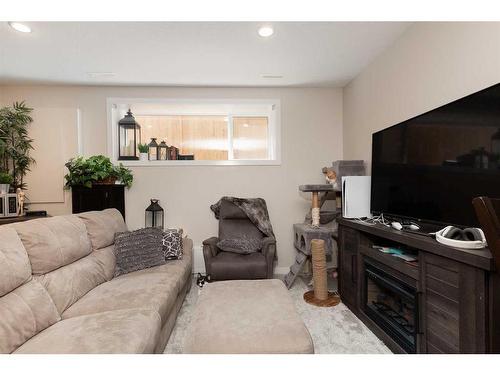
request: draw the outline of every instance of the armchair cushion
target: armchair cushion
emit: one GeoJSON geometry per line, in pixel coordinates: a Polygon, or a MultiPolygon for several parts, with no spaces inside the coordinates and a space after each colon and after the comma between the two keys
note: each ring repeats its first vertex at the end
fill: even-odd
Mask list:
{"type": "Polygon", "coordinates": [[[265,256],[261,252],[257,252],[245,255],[238,254],[230,252],[221,251],[216,257],[212,259],[210,269],[210,275],[213,280],[247,279],[263,279],[267,278],[267,264],[265,256]]]}
{"type": "Polygon", "coordinates": [[[239,254],[247,254],[254,253],[261,250],[262,246],[262,240],[255,238],[242,237],[236,238],[227,238],[222,240],[217,243],[217,247],[222,250],[239,254]]]}
{"type": "Polygon", "coordinates": [[[221,200],[220,213],[219,221],[221,219],[238,219],[249,220],[249,219],[246,213],[240,208],[233,203],[227,200],[221,200]]]}

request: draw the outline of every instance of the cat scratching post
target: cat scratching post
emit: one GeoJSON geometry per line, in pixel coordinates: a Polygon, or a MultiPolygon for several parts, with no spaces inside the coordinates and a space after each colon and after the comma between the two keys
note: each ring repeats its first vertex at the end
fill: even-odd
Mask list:
{"type": "Polygon", "coordinates": [[[327,307],[335,306],[340,302],[340,298],[336,294],[328,292],[327,279],[325,244],[324,240],[314,239],[311,242],[312,268],[313,268],[313,281],[314,289],[305,293],[304,298],[305,301],[316,306],[327,307]]]}
{"type": "Polygon", "coordinates": [[[312,226],[316,228],[319,228],[320,224],[320,211],[319,196],[319,192],[317,191],[313,191],[312,194],[312,208],[311,212],[312,222],[312,226]]]}
{"type": "Polygon", "coordinates": [[[320,205],[319,192],[329,192],[333,191],[333,186],[329,184],[310,184],[308,185],[300,185],[299,190],[303,192],[311,192],[312,194],[311,219],[312,217],[311,223],[312,228],[320,228],[320,205]]]}

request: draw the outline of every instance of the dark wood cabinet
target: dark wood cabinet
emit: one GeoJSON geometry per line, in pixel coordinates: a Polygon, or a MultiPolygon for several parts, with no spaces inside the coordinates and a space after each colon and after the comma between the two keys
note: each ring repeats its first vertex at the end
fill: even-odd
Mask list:
{"type": "Polygon", "coordinates": [[[72,212],[77,213],[96,210],[102,210],[108,208],[117,208],[125,219],[125,186],[115,184],[113,185],[95,185],[91,188],[80,186],[72,186],[72,212]]]}
{"type": "Polygon", "coordinates": [[[425,318],[424,333],[426,337],[424,351],[430,353],[482,353],[486,351],[486,328],[487,316],[486,311],[487,301],[485,297],[487,285],[486,274],[483,270],[433,254],[423,253],[420,257],[422,279],[423,301],[422,311],[425,318]]]}
{"type": "Polygon", "coordinates": [[[339,287],[343,297],[343,301],[347,306],[352,307],[357,306],[357,300],[356,302],[357,295],[356,291],[358,287],[358,250],[358,237],[353,229],[343,227],[340,232],[341,242],[343,244],[342,251],[339,255],[339,260],[340,268],[342,271],[339,275],[339,287]]]}
{"type": "Polygon", "coordinates": [[[339,219],[339,289],[342,300],[369,328],[395,352],[407,352],[401,342],[394,338],[389,329],[374,318],[373,312],[367,307],[373,299],[373,285],[368,281],[366,268],[375,265],[382,275],[388,275],[390,280],[399,281],[415,292],[415,311],[413,344],[411,352],[420,353],[500,353],[500,292],[500,278],[495,270],[491,254],[488,249],[480,250],[466,250],[444,246],[431,238],[394,230],[381,225],[371,226],[343,219],[339,219]],[[410,264],[400,259],[373,249],[373,245],[396,247],[407,250],[416,256],[418,261],[410,264]]]}

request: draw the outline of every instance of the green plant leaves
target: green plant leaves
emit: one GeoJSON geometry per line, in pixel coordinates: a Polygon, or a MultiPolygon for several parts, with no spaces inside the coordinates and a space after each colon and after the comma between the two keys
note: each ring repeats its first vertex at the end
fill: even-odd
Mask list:
{"type": "Polygon", "coordinates": [[[14,187],[26,188],[23,178],[30,169],[30,167],[35,161],[29,154],[33,147],[32,145],[33,141],[28,135],[28,125],[33,121],[30,115],[33,109],[26,106],[25,102],[16,102],[11,106],[0,108],[0,171],[12,175],[14,187]]]}
{"type": "Polygon", "coordinates": [[[9,185],[13,183],[13,178],[10,174],[2,172],[0,172],[0,184],[5,184],[9,185]]]}
{"type": "Polygon", "coordinates": [[[138,145],[138,149],[140,153],[148,153],[149,149],[149,148],[148,144],[144,143],[144,144],[139,143],[138,145]]]}
{"type": "Polygon", "coordinates": [[[69,172],[69,173],[65,175],[66,182],[65,186],[69,188],[70,186],[81,185],[91,188],[93,183],[108,179],[109,178],[115,178],[130,189],[133,181],[133,176],[131,170],[125,167],[121,164],[118,166],[114,166],[111,162],[109,158],[103,155],[96,155],[88,158],[80,157],[70,159],[65,165],[69,172]]]}

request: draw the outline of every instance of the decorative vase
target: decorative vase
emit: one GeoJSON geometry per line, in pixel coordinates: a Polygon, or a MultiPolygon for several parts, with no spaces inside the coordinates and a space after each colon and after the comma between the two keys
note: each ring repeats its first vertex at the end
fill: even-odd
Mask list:
{"type": "Polygon", "coordinates": [[[0,194],[8,194],[10,189],[10,184],[0,184],[0,194]]]}
{"type": "Polygon", "coordinates": [[[139,156],[139,160],[142,161],[147,161],[149,160],[148,155],[148,153],[140,153],[139,156]]]}

